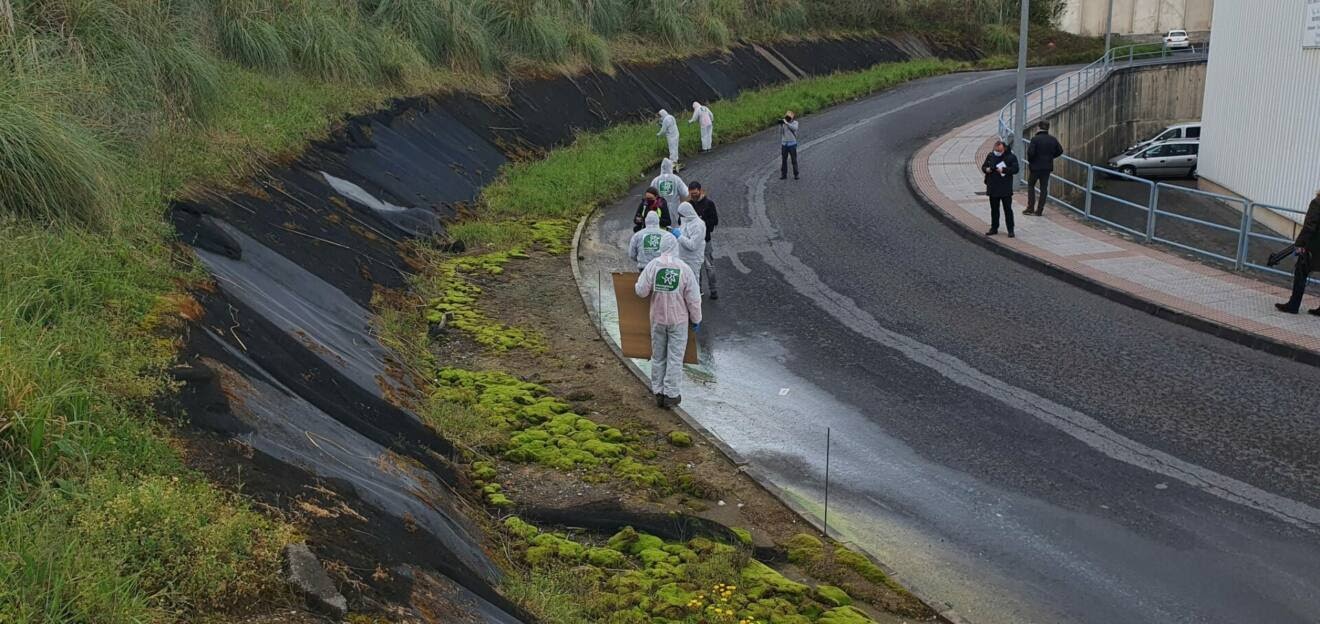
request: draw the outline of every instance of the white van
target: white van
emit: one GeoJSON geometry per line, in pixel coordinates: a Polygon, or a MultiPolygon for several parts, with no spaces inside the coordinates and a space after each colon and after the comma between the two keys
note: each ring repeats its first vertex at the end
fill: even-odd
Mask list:
{"type": "Polygon", "coordinates": [[[1124,153],[1130,155],[1152,144],[1165,141],[1185,139],[1199,141],[1201,134],[1201,122],[1197,121],[1172,125],[1167,127],[1155,136],[1140,142],[1128,148],[1124,153]]]}

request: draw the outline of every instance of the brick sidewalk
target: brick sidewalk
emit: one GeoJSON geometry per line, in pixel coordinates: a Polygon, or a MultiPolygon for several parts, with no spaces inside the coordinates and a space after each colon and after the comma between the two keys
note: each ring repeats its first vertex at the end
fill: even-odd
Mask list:
{"type": "MultiPolygon", "coordinates": [[[[1045,269],[1059,272],[1085,286],[1156,313],[1248,345],[1320,365],[1320,319],[1306,314],[1290,315],[1278,312],[1272,304],[1288,300],[1288,291],[1227,270],[1222,270],[1170,254],[1085,224],[1057,205],[1047,206],[1044,217],[1022,216],[1026,193],[1014,197],[1016,239],[983,236],[990,219],[988,200],[985,196],[980,164],[997,136],[997,116],[986,117],[950,132],[919,151],[911,162],[910,171],[915,189],[943,216],[998,251],[1017,256],[1045,269]]],[[[1302,305],[1317,305],[1313,298],[1302,305]]]]}

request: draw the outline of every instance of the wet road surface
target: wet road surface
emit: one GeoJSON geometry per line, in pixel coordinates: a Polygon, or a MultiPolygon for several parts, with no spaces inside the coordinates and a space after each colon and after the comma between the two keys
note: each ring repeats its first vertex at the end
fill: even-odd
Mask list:
{"type": "MultiPolygon", "coordinates": [[[[778,180],[777,132],[771,130],[688,163],[684,178],[703,182],[720,208],[721,224],[714,236],[721,299],[705,303],[702,367],[689,370],[683,406],[809,509],[820,510],[826,426],[832,429],[830,516],[831,530],[878,556],[927,597],[936,597],[973,622],[1316,622],[1320,606],[1320,372],[1145,315],[1045,276],[964,240],[923,209],[906,186],[906,162],[916,150],[943,132],[997,109],[1012,96],[1013,75],[1003,72],[929,78],[801,120],[803,180],[778,180]]],[[[581,253],[588,291],[599,271],[631,270],[623,254],[640,185],[633,196],[602,212],[584,234],[581,253]]],[[[612,295],[600,298],[609,325],[612,295]]],[[[1034,83],[1056,73],[1038,69],[1034,83]]]]}

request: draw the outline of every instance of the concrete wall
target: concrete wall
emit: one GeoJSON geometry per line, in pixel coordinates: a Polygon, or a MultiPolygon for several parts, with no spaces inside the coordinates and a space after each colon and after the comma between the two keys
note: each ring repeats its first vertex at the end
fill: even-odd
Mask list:
{"type": "Polygon", "coordinates": [[[1214,21],[1216,43],[1210,54],[1205,97],[1205,124],[1200,160],[1200,175],[1255,201],[1302,211],[1320,188],[1320,49],[1303,49],[1304,0],[1270,0],[1263,2],[1241,0],[1222,3],[1214,21]]]}
{"type": "Polygon", "coordinates": [[[1205,63],[1186,63],[1174,65],[1120,70],[1074,104],[1049,117],[1054,135],[1059,138],[1069,156],[1092,163],[1103,164],[1109,158],[1137,141],[1148,137],[1169,124],[1201,119],[1206,67],[1205,63]]]}
{"type": "MultiPolygon", "coordinates": [[[[1120,35],[1162,33],[1172,29],[1184,29],[1194,32],[1210,30],[1213,16],[1213,0],[1113,0],[1113,20],[1112,31],[1120,35]]],[[[1059,25],[1065,31],[1083,35],[1103,35],[1110,0],[1068,0],[1059,25]]]]}

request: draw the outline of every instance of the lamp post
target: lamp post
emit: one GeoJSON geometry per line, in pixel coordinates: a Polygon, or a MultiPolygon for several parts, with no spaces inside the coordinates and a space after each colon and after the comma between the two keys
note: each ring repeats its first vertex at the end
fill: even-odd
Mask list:
{"type": "MultiPolygon", "coordinates": [[[[1014,117],[1014,133],[1013,142],[1020,147],[1025,133],[1027,103],[1025,97],[1028,34],[1029,26],[1029,0],[1021,0],[1021,6],[1016,95],[1016,111],[1014,117]]],[[[1018,176],[1019,184],[1024,178],[1020,170],[1018,176]]],[[[1019,157],[1025,156],[1025,150],[1019,149],[1019,157]]]]}
{"type": "Polygon", "coordinates": [[[1107,68],[1111,61],[1110,57],[1113,10],[1114,0],[1109,0],[1106,20],[1105,33],[1105,64],[1107,68]]]}

